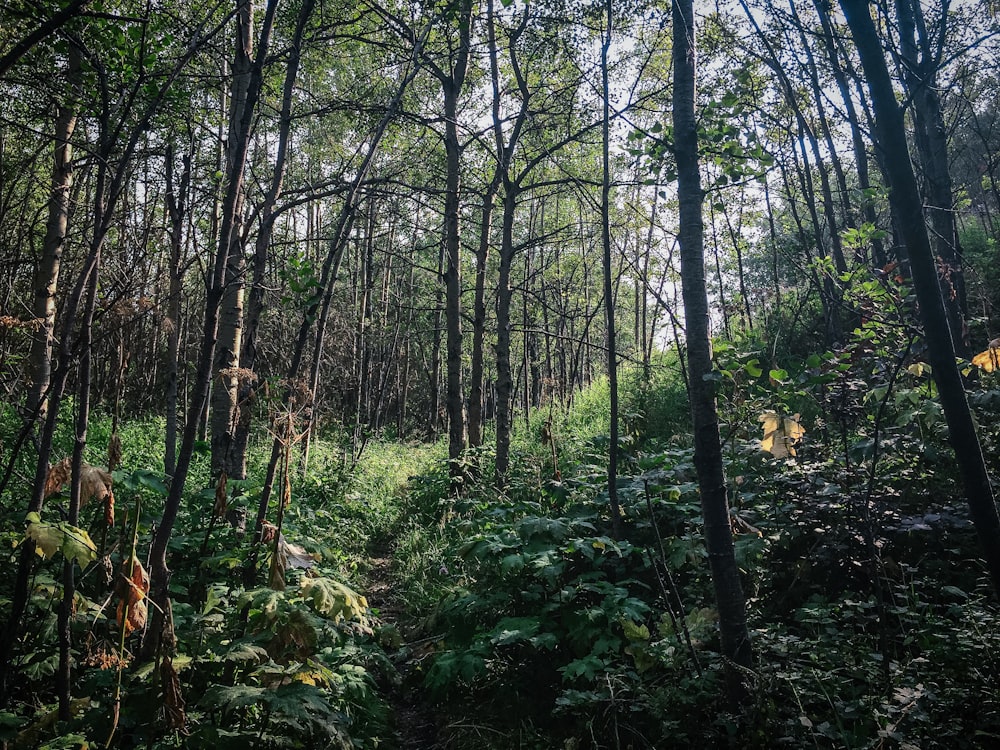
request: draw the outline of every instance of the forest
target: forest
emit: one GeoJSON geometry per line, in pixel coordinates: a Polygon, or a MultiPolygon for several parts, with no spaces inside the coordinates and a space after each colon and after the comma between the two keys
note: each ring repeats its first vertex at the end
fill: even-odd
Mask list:
{"type": "Polygon", "coordinates": [[[646,749],[651,748],[1000,748],[1000,225],[1000,3],[981,0],[0,0],[0,560],[0,748],[646,749]]]}

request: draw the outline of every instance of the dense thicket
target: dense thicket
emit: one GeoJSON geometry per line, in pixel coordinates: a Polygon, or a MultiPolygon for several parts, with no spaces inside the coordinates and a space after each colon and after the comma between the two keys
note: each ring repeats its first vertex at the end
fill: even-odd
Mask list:
{"type": "MultiPolygon", "coordinates": [[[[496,726],[537,727],[530,701],[562,713],[539,737],[612,747],[706,740],[738,725],[755,740],[859,746],[874,731],[888,744],[952,739],[929,695],[965,717],[949,671],[977,657],[947,654],[904,591],[920,582],[961,601],[928,604],[942,634],[986,627],[1000,571],[993,488],[1000,252],[1000,20],[987,0],[648,2],[342,2],[231,0],[207,4],[118,0],[47,3],[8,1],[0,34],[0,501],[10,551],[0,619],[0,721],[22,747],[43,743],[56,731],[112,746],[233,742],[377,743],[385,731],[372,675],[392,673],[369,606],[343,582],[367,542],[385,544],[390,520],[365,517],[357,486],[392,497],[392,486],[357,484],[391,441],[432,444],[447,435],[447,480],[434,471],[414,495],[416,520],[441,527],[436,538],[412,528],[400,538],[442,574],[398,570],[431,644],[424,688],[443,698],[470,688],[454,715],[470,717],[535,667],[545,676],[496,726]],[[863,602],[850,618],[858,673],[826,698],[836,711],[873,712],[821,727],[821,692],[798,667],[775,671],[751,653],[803,655],[804,622],[818,632],[849,601],[863,602]],[[678,725],[670,701],[705,718],[702,730],[678,725]],[[938,567],[954,558],[975,572],[951,578],[938,567]],[[767,702],[770,689],[801,701],[797,710],[767,702]],[[944,671],[911,679],[933,655],[944,671]],[[182,691],[208,696],[185,714],[182,691]],[[725,672],[729,704],[710,677],[725,672]]],[[[1000,721],[989,707],[981,735],[995,740],[1000,721]]],[[[448,741],[475,745],[474,733],[454,729],[448,741]]]]}

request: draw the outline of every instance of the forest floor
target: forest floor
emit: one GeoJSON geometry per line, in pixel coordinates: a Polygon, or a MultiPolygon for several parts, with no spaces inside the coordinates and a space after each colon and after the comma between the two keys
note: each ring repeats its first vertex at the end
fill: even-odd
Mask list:
{"type": "Polygon", "coordinates": [[[383,645],[397,672],[397,678],[384,688],[391,712],[390,722],[394,732],[388,747],[410,750],[434,750],[441,747],[438,736],[437,722],[433,708],[426,699],[426,692],[420,688],[417,649],[421,642],[409,643],[407,638],[414,628],[409,620],[394,578],[392,566],[393,542],[392,538],[381,538],[374,541],[369,550],[367,578],[365,590],[369,605],[378,612],[383,638],[383,645]]]}

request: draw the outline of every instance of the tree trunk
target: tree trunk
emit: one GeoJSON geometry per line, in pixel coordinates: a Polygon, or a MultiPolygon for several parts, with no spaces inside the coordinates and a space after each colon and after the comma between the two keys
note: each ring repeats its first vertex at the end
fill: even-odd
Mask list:
{"type": "Polygon", "coordinates": [[[191,171],[191,155],[183,156],[183,168],[179,185],[175,186],[173,178],[173,149],[168,147],[166,158],[167,213],[169,218],[170,258],[166,324],[167,346],[166,361],[167,379],[165,397],[166,424],[164,470],[167,475],[172,475],[176,464],[176,451],[178,399],[178,377],[182,306],[183,260],[183,226],[187,210],[187,200],[191,171]]]}
{"type": "Polygon", "coordinates": [[[260,226],[255,240],[252,281],[246,303],[238,365],[248,374],[239,383],[236,402],[242,406],[239,411],[231,453],[231,467],[234,471],[230,476],[245,477],[247,452],[250,432],[252,411],[250,404],[256,391],[257,337],[264,306],[265,281],[274,226],[277,219],[276,204],[282,192],[290,137],[292,101],[301,58],[301,47],[306,25],[314,7],[314,0],[304,0],[300,8],[293,39],[290,46],[283,87],[277,144],[270,183],[259,212],[260,226]]]}
{"type": "Polygon", "coordinates": [[[446,408],[448,416],[449,450],[453,473],[458,470],[457,460],[465,447],[465,416],[462,380],[462,333],[460,212],[461,192],[461,149],[457,121],[457,103],[462,81],[453,79],[443,83],[445,108],[445,142],[447,173],[444,214],[445,282],[446,368],[446,408]]]}
{"type": "Polygon", "coordinates": [[[150,610],[150,620],[142,646],[142,656],[149,660],[159,651],[170,609],[168,589],[170,573],[167,563],[167,547],[180,506],[198,432],[200,418],[207,403],[217,339],[221,304],[225,288],[229,252],[232,247],[238,201],[242,188],[247,151],[249,147],[252,115],[260,95],[263,81],[263,67],[267,56],[277,0],[269,0],[263,20],[257,53],[253,64],[246,104],[238,131],[239,150],[234,161],[235,169],[229,177],[222,213],[219,237],[211,274],[207,281],[205,308],[201,340],[189,406],[177,462],[160,522],[150,548],[150,598],[154,605],[150,610]]]}
{"type": "Polygon", "coordinates": [[[883,151],[890,184],[890,203],[909,256],[913,286],[919,306],[927,344],[928,357],[941,402],[973,521],[983,547],[986,565],[995,590],[1000,594],[1000,521],[990,480],[958,365],[933,253],[925,224],[921,200],[906,141],[903,113],[896,100],[893,86],[871,16],[867,0],[841,0],[841,6],[847,19],[867,80],[876,120],[877,147],[883,151]]]}
{"type": "Polygon", "coordinates": [[[70,45],[68,53],[69,69],[66,99],[58,107],[54,136],[54,156],[46,228],[41,259],[34,280],[33,316],[40,324],[34,334],[29,357],[32,379],[26,406],[26,416],[28,420],[44,419],[47,396],[51,373],[51,356],[56,314],[56,296],[62,255],[66,240],[71,190],[73,182],[73,151],[71,142],[77,119],[75,98],[78,94],[81,54],[75,46],[70,45]]]}
{"type": "Polygon", "coordinates": [[[501,235],[496,313],[497,340],[496,347],[497,380],[496,385],[496,445],[495,476],[497,485],[502,487],[506,484],[509,467],[510,446],[512,425],[514,383],[511,356],[511,311],[512,301],[511,272],[514,252],[513,245],[513,228],[517,196],[516,186],[508,181],[505,189],[501,235]]]}
{"type": "MultiPolygon", "coordinates": [[[[966,358],[970,353],[965,319],[968,313],[963,266],[959,245],[948,153],[948,136],[938,89],[937,75],[938,57],[931,48],[920,3],[912,0],[896,0],[896,10],[900,31],[900,43],[905,72],[904,80],[912,100],[915,129],[915,141],[924,180],[924,197],[934,238],[933,246],[941,264],[940,271],[943,299],[956,352],[966,358]]],[[[947,19],[943,19],[938,44],[944,46],[947,19]]]]}
{"type": "MultiPolygon", "coordinates": [[[[829,15],[827,3],[823,0],[812,0],[820,17],[824,41],[831,67],[847,116],[850,127],[859,189],[862,193],[861,203],[864,220],[874,227],[877,222],[874,200],[868,195],[872,187],[869,172],[869,160],[861,125],[851,93],[844,67],[841,63],[829,15]]],[[[872,239],[872,255],[867,260],[879,269],[886,264],[885,250],[881,239],[876,237],[872,239]]]]}
{"type": "Polygon", "coordinates": [[[499,166],[483,196],[483,205],[481,211],[480,239],[476,257],[476,274],[473,311],[473,334],[468,413],[468,436],[470,446],[475,447],[482,445],[483,439],[483,394],[486,315],[485,295],[493,210],[496,196],[500,185],[499,166]]]}
{"type": "Polygon", "coordinates": [[[602,192],[601,205],[603,288],[606,333],[607,367],[610,397],[609,432],[609,450],[607,470],[607,484],[613,537],[621,540],[623,533],[622,515],[617,492],[619,425],[619,413],[616,325],[610,226],[611,192],[610,131],[610,91],[608,61],[608,54],[612,41],[612,0],[605,0],[605,35],[601,50],[602,96],[603,104],[602,127],[602,192]]]}
{"type": "Polygon", "coordinates": [[[458,478],[461,469],[456,461],[466,446],[465,414],[462,378],[462,292],[460,219],[461,203],[461,143],[458,130],[458,100],[465,82],[471,50],[472,0],[461,0],[457,14],[458,36],[454,59],[450,60],[447,72],[434,65],[433,69],[442,87],[445,125],[444,142],[446,157],[446,175],[443,242],[444,248],[445,315],[446,337],[446,390],[445,407],[448,415],[449,455],[453,477],[458,478]]]}
{"type": "Polygon", "coordinates": [[[709,314],[705,275],[702,205],[704,196],[700,182],[697,127],[694,107],[696,70],[695,31],[692,0],[673,0],[673,63],[674,71],[673,120],[678,181],[679,239],[689,370],[689,394],[692,412],[695,447],[695,463],[701,497],[706,543],[718,610],[722,651],[735,667],[726,669],[731,700],[740,704],[748,696],[743,681],[744,670],[751,665],[752,657],[743,592],[733,542],[713,381],[708,378],[712,372],[709,314]]]}
{"type": "Polygon", "coordinates": [[[231,244],[226,252],[228,259],[225,276],[212,374],[213,379],[210,416],[212,475],[217,477],[224,473],[235,479],[245,479],[245,465],[235,465],[233,447],[238,415],[238,400],[240,356],[242,340],[246,268],[241,228],[245,193],[242,176],[246,166],[247,144],[243,142],[250,135],[241,131],[245,117],[251,117],[255,103],[250,100],[251,79],[253,75],[253,0],[240,0],[237,15],[237,35],[232,73],[225,172],[228,192],[235,191],[235,202],[230,210],[231,216],[223,219],[232,222],[229,233],[231,244]]]}

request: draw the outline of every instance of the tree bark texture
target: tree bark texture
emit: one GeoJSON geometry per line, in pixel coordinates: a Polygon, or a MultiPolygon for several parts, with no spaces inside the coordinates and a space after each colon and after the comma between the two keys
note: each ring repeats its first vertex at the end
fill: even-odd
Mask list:
{"type": "Polygon", "coordinates": [[[699,485],[706,543],[719,616],[720,635],[723,653],[738,668],[729,670],[730,698],[739,703],[746,695],[741,668],[750,668],[752,661],[751,645],[746,618],[745,601],[733,542],[714,388],[712,380],[712,361],[704,258],[703,193],[700,181],[697,127],[695,112],[696,78],[695,29],[692,0],[673,0],[673,66],[674,70],[673,121],[678,183],[679,239],[689,372],[689,396],[691,404],[695,447],[694,459],[699,485]]]}
{"type": "Polygon", "coordinates": [[[245,198],[243,177],[250,128],[243,132],[243,122],[249,118],[256,103],[250,97],[253,73],[253,0],[241,0],[236,18],[237,30],[231,85],[225,170],[227,197],[235,200],[222,221],[230,223],[226,231],[230,237],[212,372],[213,384],[211,391],[211,438],[212,476],[217,477],[224,473],[235,479],[245,479],[245,461],[238,461],[233,451],[236,428],[239,419],[238,396],[240,379],[238,375],[243,330],[246,264],[241,230],[245,198]]]}
{"type": "Polygon", "coordinates": [[[71,44],[68,52],[69,70],[66,98],[58,107],[55,126],[53,162],[46,228],[41,259],[34,280],[33,314],[39,325],[33,337],[29,358],[32,380],[26,405],[27,419],[44,419],[46,396],[50,381],[52,346],[55,327],[56,299],[61,262],[67,234],[71,191],[73,182],[73,150],[71,141],[77,121],[76,104],[73,100],[77,95],[81,57],[78,49],[71,44]]]}

